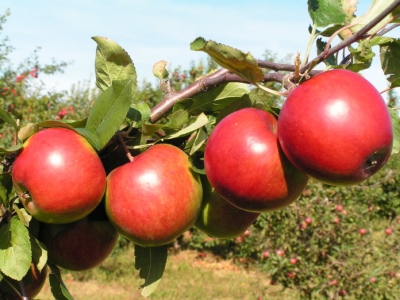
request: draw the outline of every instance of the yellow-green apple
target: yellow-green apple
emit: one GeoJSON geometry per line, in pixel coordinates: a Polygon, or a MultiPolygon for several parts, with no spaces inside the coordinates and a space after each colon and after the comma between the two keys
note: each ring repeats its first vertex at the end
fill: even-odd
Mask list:
{"type": "Polygon", "coordinates": [[[32,299],[38,295],[42,289],[44,285],[47,278],[47,265],[40,271],[34,263],[31,263],[31,266],[27,274],[23,278],[21,283],[13,279],[9,278],[5,276],[0,279],[0,299],[15,300],[25,299],[23,296],[28,297],[27,299],[32,299]],[[24,292],[20,291],[23,287],[24,292]]]}
{"type": "Polygon", "coordinates": [[[100,202],[104,194],[106,185],[106,174],[100,159],[95,150],[86,139],[73,130],[62,128],[50,128],[39,131],[27,139],[13,164],[12,175],[14,186],[24,206],[31,215],[38,220],[49,223],[69,223],[82,218],[91,212],[100,202]]]}
{"type": "Polygon", "coordinates": [[[393,132],[391,118],[383,98],[373,85],[360,75],[349,70],[332,70],[321,73],[302,83],[291,92],[284,103],[278,118],[278,138],[283,150],[290,161],[298,168],[312,177],[326,183],[334,185],[346,185],[359,183],[374,174],[385,164],[391,153],[393,138],[393,132]]]}
{"type": "Polygon", "coordinates": [[[63,224],[56,224],[40,223],[39,240],[45,245],[48,252],[49,261],[67,270],[78,271],[88,270],[97,266],[101,263],[110,255],[118,240],[119,234],[115,227],[109,221],[105,212],[104,203],[101,203],[96,209],[87,216],[80,220],[71,223],[63,224]]]}
{"type": "Polygon", "coordinates": [[[211,184],[219,194],[235,206],[244,210],[256,212],[262,212],[281,208],[290,204],[299,197],[308,181],[308,177],[293,166],[287,159],[279,146],[276,133],[277,127],[277,120],[272,114],[263,110],[254,108],[245,108],[234,112],[225,117],[217,124],[211,133],[206,144],[204,156],[204,163],[206,174],[211,184]]]}
{"type": "Polygon", "coordinates": [[[134,157],[132,161],[113,170],[107,177],[106,204],[106,210],[109,218],[123,236],[141,246],[159,246],[171,242],[193,226],[201,208],[202,194],[202,187],[199,176],[194,171],[191,163],[186,153],[173,145],[165,144],[158,144],[151,147],[142,153],[134,157]]]}
{"type": "Polygon", "coordinates": [[[210,184],[205,176],[202,176],[203,190],[203,198],[202,207],[199,216],[196,221],[195,226],[203,232],[212,237],[231,239],[243,235],[261,213],[245,211],[234,206],[222,197],[210,184]]]}

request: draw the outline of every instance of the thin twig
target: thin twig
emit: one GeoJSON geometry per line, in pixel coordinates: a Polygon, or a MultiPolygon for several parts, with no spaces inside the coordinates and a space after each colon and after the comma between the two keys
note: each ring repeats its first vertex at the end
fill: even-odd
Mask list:
{"type": "Polygon", "coordinates": [[[314,59],[301,68],[301,73],[305,72],[312,66],[316,65],[332,55],[354,43],[364,38],[367,33],[380,22],[388,15],[400,5],[400,0],[396,0],[391,4],[367,24],[354,34],[348,38],[344,40],[335,46],[331,48],[326,52],[324,52],[319,55],[314,59]]]}

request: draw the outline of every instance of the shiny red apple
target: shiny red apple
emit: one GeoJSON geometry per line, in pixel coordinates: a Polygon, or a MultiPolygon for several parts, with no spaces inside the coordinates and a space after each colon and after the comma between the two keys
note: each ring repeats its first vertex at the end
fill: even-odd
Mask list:
{"type": "Polygon", "coordinates": [[[247,230],[258,217],[260,213],[245,211],[234,206],[226,200],[219,194],[216,191],[210,184],[207,179],[202,177],[203,189],[203,202],[200,214],[196,221],[195,226],[203,232],[212,237],[229,239],[238,237],[246,233],[247,230]]]}
{"type": "Polygon", "coordinates": [[[76,222],[65,224],[50,224],[44,223],[40,224],[39,239],[47,248],[49,261],[67,270],[80,271],[87,270],[96,267],[101,263],[110,255],[118,240],[119,235],[116,229],[108,220],[104,210],[104,205],[102,204],[86,217],[76,222]]]}
{"type": "Polygon", "coordinates": [[[91,212],[100,202],[105,191],[106,183],[106,174],[100,159],[95,150],[86,139],[73,130],[62,128],[48,128],[40,131],[31,136],[24,144],[22,150],[15,159],[12,169],[12,177],[15,188],[20,197],[21,201],[29,213],[38,220],[49,223],[69,223],[82,218],[91,212]]]}
{"type": "Polygon", "coordinates": [[[287,159],[281,150],[276,136],[277,120],[271,113],[255,108],[245,108],[234,112],[222,119],[215,127],[210,135],[205,147],[204,162],[206,174],[211,184],[219,194],[232,204],[241,209],[256,212],[262,212],[277,209],[288,205],[298,198],[308,182],[308,177],[294,167],[287,159]]]}
{"type": "Polygon", "coordinates": [[[385,164],[391,153],[393,138],[393,132],[391,120],[388,110],[383,98],[373,85],[360,75],[349,70],[330,70],[322,73],[302,83],[291,92],[284,103],[279,115],[278,126],[278,138],[283,150],[290,161],[298,168],[312,177],[326,183],[334,185],[346,185],[359,183],[377,172],[385,164]]]}
{"type": "Polygon", "coordinates": [[[109,218],[123,236],[141,246],[159,246],[171,242],[193,226],[201,208],[202,194],[202,187],[199,176],[194,172],[189,158],[184,151],[172,145],[166,144],[158,144],[151,147],[142,153],[134,157],[132,161],[113,170],[107,177],[106,210],[109,218]]]}

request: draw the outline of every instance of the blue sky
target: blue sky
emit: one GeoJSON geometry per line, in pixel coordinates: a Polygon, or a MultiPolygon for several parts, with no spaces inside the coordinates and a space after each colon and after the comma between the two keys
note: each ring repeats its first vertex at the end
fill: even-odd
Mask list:
{"type": "MultiPolygon", "coordinates": [[[[36,47],[41,46],[40,57],[43,63],[53,60],[72,62],[63,75],[42,78],[51,89],[68,89],[71,85],[80,81],[94,80],[94,62],[96,45],[91,36],[103,36],[115,40],[129,53],[136,67],[139,83],[144,79],[155,83],[152,73],[152,65],[159,60],[166,60],[171,68],[179,66],[188,67],[192,61],[197,62],[207,56],[201,52],[190,51],[190,43],[199,36],[232,46],[252,53],[254,57],[261,58],[267,48],[282,58],[289,54],[304,53],[308,42],[308,28],[310,21],[307,11],[307,1],[253,1],[245,3],[241,1],[201,1],[165,0],[155,1],[115,0],[111,1],[93,0],[46,1],[42,0],[31,1],[25,0],[1,0],[0,5],[0,13],[10,8],[11,14],[2,32],[10,38],[10,43],[15,49],[11,56],[13,63],[17,64],[29,55],[36,47]]],[[[379,89],[386,88],[386,81],[381,71],[376,67],[364,75],[379,89]]],[[[368,8],[370,1],[360,0],[359,10],[364,11],[368,8]]]]}

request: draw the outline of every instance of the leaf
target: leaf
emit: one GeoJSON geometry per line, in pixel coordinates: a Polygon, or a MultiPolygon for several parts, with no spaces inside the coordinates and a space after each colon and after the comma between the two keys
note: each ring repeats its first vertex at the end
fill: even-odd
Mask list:
{"type": "Polygon", "coordinates": [[[356,49],[350,46],[349,49],[350,51],[353,56],[353,60],[351,64],[346,68],[350,70],[351,70],[355,72],[358,72],[362,70],[367,69],[371,66],[373,58],[376,54],[373,52],[371,44],[369,40],[364,40],[359,43],[356,49]]]}
{"type": "MultiPolygon", "coordinates": [[[[326,47],[327,43],[321,40],[323,39],[319,38],[316,41],[317,51],[317,55],[318,55],[324,52],[326,47]]],[[[336,66],[337,64],[335,56],[332,55],[324,60],[324,63],[328,66],[336,66]]]]}
{"type": "Polygon", "coordinates": [[[127,118],[131,121],[131,126],[135,128],[139,128],[142,126],[143,122],[149,119],[151,114],[151,110],[148,104],[143,102],[138,102],[140,103],[133,103],[130,107],[127,114],[127,118]]]}
{"type": "Polygon", "coordinates": [[[193,97],[193,103],[188,107],[189,113],[193,114],[197,114],[201,112],[215,112],[219,111],[228,105],[239,99],[250,92],[249,85],[244,83],[228,83],[211,89],[205,93],[200,93],[193,97]]]}
{"type": "Polygon", "coordinates": [[[32,262],[35,264],[39,271],[40,271],[45,267],[47,263],[48,255],[47,251],[44,245],[31,234],[30,236],[32,253],[32,262]]]}
{"type": "Polygon", "coordinates": [[[0,119],[1,119],[5,122],[10,125],[17,131],[19,130],[19,127],[17,123],[13,118],[11,114],[5,110],[0,108],[0,119]]]}
{"type": "Polygon", "coordinates": [[[381,65],[385,75],[387,76],[387,80],[391,83],[392,88],[400,86],[400,39],[395,39],[389,43],[385,44],[380,47],[380,55],[381,65]]]}
{"type": "Polygon", "coordinates": [[[113,81],[131,79],[131,84],[136,87],[137,81],[136,71],[133,63],[127,52],[117,43],[109,39],[101,37],[94,37],[92,38],[97,44],[95,64],[96,78],[96,84],[103,92],[111,86],[113,81]]]}
{"type": "Polygon", "coordinates": [[[17,214],[18,217],[21,222],[27,227],[29,226],[29,222],[31,221],[32,217],[26,210],[25,208],[20,208],[16,205],[14,205],[14,209],[17,214]]]}
{"type": "Polygon", "coordinates": [[[76,128],[75,131],[79,133],[81,135],[98,151],[102,148],[102,146],[100,142],[100,140],[97,134],[85,128],[76,128]]]}
{"type": "Polygon", "coordinates": [[[161,80],[162,80],[168,77],[169,75],[169,74],[166,68],[167,62],[163,60],[156,62],[153,66],[153,75],[161,80]]]}
{"type": "Polygon", "coordinates": [[[202,147],[206,142],[208,137],[207,133],[203,130],[198,130],[197,134],[196,135],[190,148],[189,155],[190,156],[192,155],[202,147]]]}
{"type": "Polygon", "coordinates": [[[139,271],[139,275],[141,279],[144,279],[144,283],[145,284],[141,285],[142,291],[142,296],[147,297],[153,293],[156,289],[162,277],[165,267],[167,259],[168,249],[167,245],[155,247],[142,247],[138,245],[135,245],[135,269],[139,271]]]}
{"type": "Polygon", "coordinates": [[[341,24],[345,22],[347,16],[342,5],[341,1],[333,0],[308,0],[308,11],[311,18],[314,24],[318,27],[326,27],[333,24],[341,24]]]}
{"type": "Polygon", "coordinates": [[[30,137],[30,136],[39,131],[39,128],[37,124],[31,123],[29,123],[25,125],[18,131],[18,139],[22,141],[24,141],[30,137]]]}
{"type": "Polygon", "coordinates": [[[36,126],[37,126],[40,128],[64,128],[72,130],[74,130],[74,127],[67,123],[61,121],[53,120],[48,120],[37,124],[36,126]]]}
{"type": "Polygon", "coordinates": [[[10,154],[19,150],[22,148],[22,144],[17,144],[19,145],[15,145],[7,149],[6,148],[0,147],[0,155],[9,154],[10,154]]]}
{"type": "Polygon", "coordinates": [[[28,229],[24,225],[17,217],[13,217],[8,224],[3,224],[0,228],[0,269],[2,273],[18,281],[22,279],[27,273],[30,268],[32,257],[31,247],[29,233],[28,229]]]}
{"type": "Polygon", "coordinates": [[[51,272],[49,275],[49,280],[51,291],[54,297],[54,299],[61,300],[72,300],[74,299],[68,290],[63,281],[59,270],[58,267],[52,264],[47,264],[50,268],[51,272]]]}
{"type": "Polygon", "coordinates": [[[124,121],[131,104],[132,96],[132,79],[128,79],[124,80],[117,80],[113,81],[111,86],[101,94],[92,107],[89,113],[85,128],[98,136],[100,149],[105,146],[118,129],[119,130],[121,125],[124,121]]]}
{"type": "Polygon", "coordinates": [[[207,116],[203,113],[201,113],[196,119],[193,123],[186,127],[174,133],[162,138],[162,140],[172,139],[180,137],[185,136],[206,125],[209,121],[207,116]]]}
{"type": "MultiPolygon", "coordinates": [[[[353,34],[358,31],[366,25],[377,16],[393,2],[393,0],[373,0],[367,12],[362,15],[352,19],[350,24],[354,24],[349,29],[353,34]]],[[[389,14],[378,23],[375,27],[371,29],[368,33],[373,33],[380,29],[389,21],[393,14],[389,14]]]]}
{"type": "Polygon", "coordinates": [[[197,51],[201,51],[205,52],[211,56],[211,58],[224,68],[225,68],[243,78],[251,83],[261,82],[263,75],[262,69],[258,67],[257,60],[249,53],[245,53],[240,50],[231,47],[223,44],[217,43],[211,40],[207,41],[203,38],[199,37],[192,42],[190,46],[191,50],[197,51]]]}
{"type": "Polygon", "coordinates": [[[392,122],[393,130],[393,140],[392,155],[400,152],[400,118],[397,111],[391,108],[389,108],[389,110],[392,122]]]}
{"type": "Polygon", "coordinates": [[[144,122],[143,125],[142,130],[145,135],[151,135],[161,129],[166,130],[178,130],[182,128],[183,126],[189,122],[189,116],[187,110],[181,109],[180,109],[173,111],[167,118],[167,122],[163,123],[159,123],[153,124],[148,122],[144,122]]]}
{"type": "Polygon", "coordinates": [[[1,203],[6,207],[8,207],[10,197],[13,189],[13,185],[12,180],[11,173],[1,173],[0,176],[0,203],[1,203]]]}

